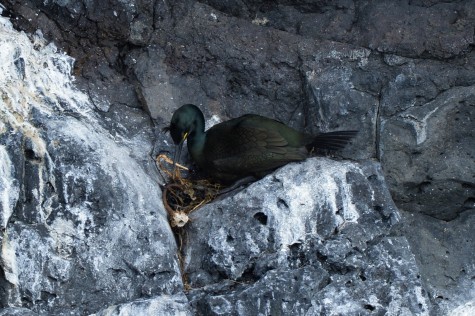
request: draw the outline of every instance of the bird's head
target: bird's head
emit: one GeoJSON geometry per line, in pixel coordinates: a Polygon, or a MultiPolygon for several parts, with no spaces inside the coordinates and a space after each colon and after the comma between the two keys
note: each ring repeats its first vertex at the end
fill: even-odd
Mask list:
{"type": "Polygon", "coordinates": [[[195,133],[200,126],[199,122],[204,122],[204,118],[202,113],[199,108],[192,104],[185,104],[175,111],[172,117],[171,121],[170,126],[164,128],[165,131],[169,131],[173,140],[176,145],[180,145],[191,135],[195,133]]]}
{"type": "Polygon", "coordinates": [[[169,126],[164,128],[164,131],[169,131],[174,143],[177,146],[174,157],[174,165],[180,157],[182,148],[185,140],[189,139],[191,142],[196,133],[204,132],[204,118],[203,114],[200,109],[196,106],[192,104],[185,104],[175,111],[172,117],[171,122],[169,126]]]}

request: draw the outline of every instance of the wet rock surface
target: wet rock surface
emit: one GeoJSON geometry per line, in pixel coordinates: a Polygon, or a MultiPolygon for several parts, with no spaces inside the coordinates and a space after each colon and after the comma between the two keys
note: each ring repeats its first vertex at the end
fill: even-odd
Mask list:
{"type": "MultiPolygon", "coordinates": [[[[475,184],[474,119],[475,56],[474,52],[475,8],[474,1],[336,1],[310,1],[267,3],[251,1],[183,1],[179,3],[130,1],[5,1],[2,15],[9,18],[17,30],[26,30],[33,48],[8,43],[2,38],[2,108],[0,125],[2,189],[0,220],[2,226],[1,307],[29,308],[37,312],[71,311],[83,315],[146,299],[153,301],[124,306],[146,310],[163,296],[164,305],[172,297],[183,303],[174,241],[161,208],[159,185],[164,180],[157,174],[151,157],[162,151],[172,151],[170,138],[159,130],[168,123],[174,109],[186,102],[201,105],[209,124],[251,112],[274,117],[298,129],[311,133],[343,129],[360,129],[359,137],[338,156],[361,161],[379,160],[391,196],[403,215],[398,226],[382,233],[406,259],[411,275],[420,275],[428,307],[403,306],[412,312],[442,314],[473,309],[473,234],[470,226],[474,219],[475,184]],[[52,69],[76,75],[76,81],[62,86],[63,78],[37,79],[52,69]],[[126,239],[114,244],[107,233],[118,231],[114,220],[131,226],[126,239]],[[38,28],[45,37],[73,57],[75,61],[53,50],[46,52],[38,28]],[[108,286],[115,276],[131,286],[118,294],[108,286]],[[97,295],[97,299],[76,294],[75,285],[97,295]],[[114,253],[96,272],[96,260],[108,253],[114,253]],[[70,85],[76,85],[85,94],[68,95],[70,85]],[[47,254],[45,264],[40,264],[35,248],[47,254]],[[37,49],[51,60],[25,53],[37,49]],[[101,277],[96,286],[79,280],[101,277]],[[21,274],[25,267],[40,271],[36,274],[21,274]],[[45,62],[45,70],[29,64],[45,62]],[[38,98],[25,98],[25,90],[38,98]],[[16,254],[15,249],[27,249],[16,254]]],[[[216,275],[192,279],[201,289],[190,292],[191,310],[220,311],[234,310],[235,303],[252,299],[251,287],[262,293],[279,284],[281,274],[289,281],[289,292],[279,294],[283,301],[299,286],[322,292],[334,275],[322,259],[309,259],[309,252],[298,250],[299,256],[313,263],[309,266],[272,265],[274,271],[257,262],[252,272],[232,274],[225,269],[216,275]],[[243,284],[227,283],[223,279],[244,279],[243,284]],[[311,277],[315,277],[315,284],[305,283],[311,277]]],[[[310,296],[288,301],[310,312],[331,314],[322,297],[310,296]]],[[[223,229],[235,229],[239,219],[233,217],[221,223],[223,229]]],[[[321,238],[304,242],[306,249],[318,249],[321,238]]],[[[387,306],[368,303],[378,311],[390,311],[387,306]]],[[[269,240],[264,249],[275,251],[275,241],[269,240]]],[[[240,249],[240,257],[247,257],[250,250],[240,249]]],[[[242,313],[262,307],[248,305],[242,313]]],[[[401,271],[402,267],[395,265],[387,271],[401,271]]],[[[235,204],[235,212],[246,212],[235,204]]],[[[379,253],[387,258],[396,255],[379,253]]]]}

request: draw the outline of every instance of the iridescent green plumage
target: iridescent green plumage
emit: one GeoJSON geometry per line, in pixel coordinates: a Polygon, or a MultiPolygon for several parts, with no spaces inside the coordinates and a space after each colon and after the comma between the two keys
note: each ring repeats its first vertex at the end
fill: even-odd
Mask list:
{"type": "Polygon", "coordinates": [[[216,125],[204,132],[204,116],[199,108],[191,104],[186,104],[176,110],[172,118],[169,128],[171,135],[178,148],[178,158],[185,140],[187,140],[188,150],[192,158],[198,166],[212,178],[221,182],[232,182],[248,176],[261,177],[290,162],[304,160],[315,149],[325,149],[336,150],[344,147],[352,137],[356,135],[357,131],[341,131],[321,134],[314,136],[299,132],[278,121],[254,114],[248,114],[216,125]]]}

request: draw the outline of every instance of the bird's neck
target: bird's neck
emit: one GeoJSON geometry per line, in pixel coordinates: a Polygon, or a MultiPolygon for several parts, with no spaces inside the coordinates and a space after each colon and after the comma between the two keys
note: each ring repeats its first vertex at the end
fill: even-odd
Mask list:
{"type": "Polygon", "coordinates": [[[202,166],[204,157],[203,152],[206,139],[206,133],[204,130],[204,120],[197,120],[195,128],[188,138],[187,143],[189,153],[194,161],[200,166],[202,166]]]}

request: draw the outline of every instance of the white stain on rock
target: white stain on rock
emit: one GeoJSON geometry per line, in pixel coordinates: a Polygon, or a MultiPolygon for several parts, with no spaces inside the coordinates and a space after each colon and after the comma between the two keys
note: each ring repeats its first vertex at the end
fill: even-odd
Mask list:
{"type": "MultiPolygon", "coordinates": [[[[337,164],[330,160],[322,159],[320,161],[319,170],[311,170],[301,174],[301,178],[297,179],[288,178],[279,172],[275,176],[282,181],[284,195],[280,198],[287,203],[288,207],[279,207],[279,204],[274,201],[267,201],[263,204],[270,209],[266,213],[271,214],[277,228],[276,240],[278,240],[281,246],[283,251],[288,251],[288,246],[295,243],[299,243],[306,240],[306,234],[318,235],[317,225],[311,225],[310,230],[307,222],[317,210],[327,210],[331,212],[335,222],[335,227],[341,226],[348,222],[356,223],[359,217],[359,212],[356,207],[352,202],[353,201],[350,185],[346,180],[346,176],[348,172],[362,172],[354,164],[346,163],[341,163],[337,164]],[[311,177],[318,173],[318,179],[311,177]],[[314,183],[317,179],[319,183],[314,183]]],[[[304,164],[308,168],[314,168],[318,165],[312,164],[304,164]]],[[[294,168],[301,168],[301,165],[296,164],[294,168]]],[[[269,197],[274,197],[271,195],[263,195],[269,197]]]]}
{"type": "MultiPolygon", "coordinates": [[[[93,292],[112,297],[118,301],[133,300],[140,287],[152,294],[181,288],[180,270],[173,251],[175,244],[162,204],[158,183],[143,165],[152,147],[145,134],[138,133],[131,139],[125,139],[118,134],[114,136],[102,126],[88,96],[76,88],[71,73],[75,61],[44,40],[40,32],[30,36],[17,32],[6,18],[0,16],[0,184],[1,266],[11,287],[7,304],[13,306],[22,304],[20,299],[25,297],[32,302],[45,302],[44,293],[49,293],[48,306],[64,305],[70,287],[80,283],[84,288],[85,296],[82,303],[97,300],[93,292]],[[24,163],[15,161],[10,134],[21,139],[21,144],[27,143],[32,157],[28,162],[35,171],[27,180],[34,186],[29,193],[34,201],[28,215],[20,214],[20,219],[11,220],[20,195],[20,186],[15,178],[16,167],[24,163]],[[93,280],[79,280],[78,269],[93,280]],[[168,280],[160,275],[163,270],[169,276],[168,280]]],[[[24,148],[17,148],[19,157],[23,157],[24,148]]],[[[111,305],[117,301],[109,301],[111,305]]]]}
{"type": "Polygon", "coordinates": [[[6,228],[7,223],[13,211],[13,208],[17,201],[19,196],[19,187],[15,180],[13,176],[13,166],[7,151],[4,146],[0,145],[0,222],[1,228],[6,228]]]}

